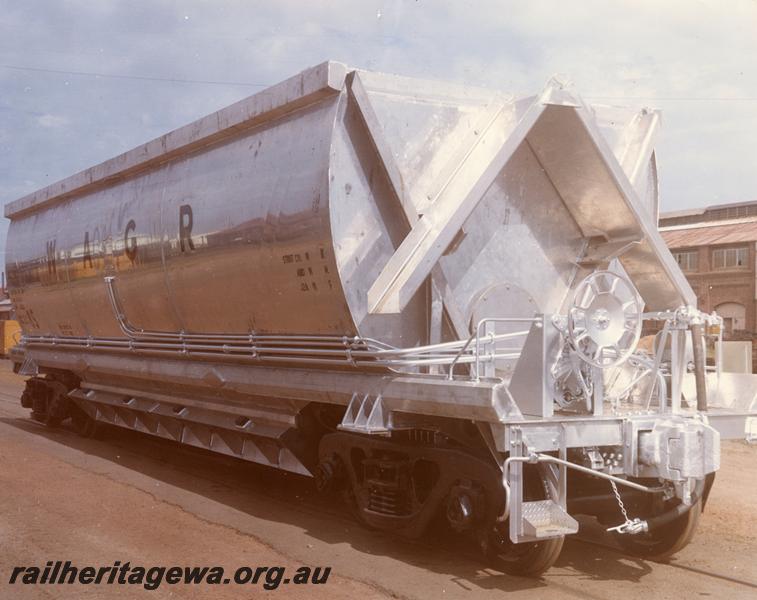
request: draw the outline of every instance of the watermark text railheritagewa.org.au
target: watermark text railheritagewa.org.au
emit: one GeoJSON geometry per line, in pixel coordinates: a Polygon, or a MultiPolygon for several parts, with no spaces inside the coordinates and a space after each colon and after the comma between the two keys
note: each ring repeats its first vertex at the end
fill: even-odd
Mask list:
{"type": "Polygon", "coordinates": [[[14,566],[8,581],[11,585],[138,585],[147,590],[154,590],[163,585],[199,584],[214,585],[258,585],[267,590],[274,590],[283,585],[317,585],[327,583],[332,567],[315,567],[303,566],[289,570],[282,566],[242,566],[229,573],[221,566],[148,566],[133,565],[129,562],[115,561],[112,565],[102,566],[75,566],[69,561],[47,561],[44,566],[14,566]]]}

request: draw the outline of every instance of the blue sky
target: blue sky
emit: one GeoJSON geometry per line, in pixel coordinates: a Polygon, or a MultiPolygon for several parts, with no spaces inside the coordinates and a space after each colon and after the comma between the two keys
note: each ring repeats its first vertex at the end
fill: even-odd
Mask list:
{"type": "MultiPolygon", "coordinates": [[[[581,95],[594,102],[662,108],[664,125],[658,145],[662,210],[672,210],[719,203],[757,200],[757,3],[753,0],[570,1],[337,1],[170,1],[0,0],[0,202],[7,202],[142,143],[329,58],[357,67],[486,86],[522,94],[536,93],[555,73],[569,79],[581,95]]],[[[4,248],[7,222],[0,224],[0,248],[4,248]]]]}

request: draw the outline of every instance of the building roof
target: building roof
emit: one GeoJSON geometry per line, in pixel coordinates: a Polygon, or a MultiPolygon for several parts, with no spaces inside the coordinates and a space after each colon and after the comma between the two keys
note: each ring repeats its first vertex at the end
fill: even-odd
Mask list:
{"type": "Polygon", "coordinates": [[[686,209],[674,211],[661,212],[659,216],[659,220],[674,219],[682,217],[687,217],[704,215],[707,209],[705,208],[696,208],[692,209],[686,209]]]}
{"type": "Polygon", "coordinates": [[[660,218],[664,219],[674,218],[682,216],[703,215],[706,213],[717,211],[721,211],[725,209],[736,209],[746,207],[752,207],[757,205],[757,200],[719,204],[704,207],[685,209],[674,211],[660,212],[660,218]]]}
{"type": "Polygon", "coordinates": [[[690,209],[661,213],[659,217],[659,225],[664,226],[696,224],[752,217],[757,217],[757,201],[744,202],[706,206],[708,207],[690,209]]]}
{"type": "Polygon", "coordinates": [[[757,217],[722,222],[698,223],[660,228],[660,233],[669,248],[677,248],[740,243],[757,241],[757,217]]]}

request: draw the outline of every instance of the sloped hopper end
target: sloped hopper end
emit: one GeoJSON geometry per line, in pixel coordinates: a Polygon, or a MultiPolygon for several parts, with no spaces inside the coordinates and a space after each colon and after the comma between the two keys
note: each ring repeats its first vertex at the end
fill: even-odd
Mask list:
{"type": "Polygon", "coordinates": [[[675,308],[684,304],[696,305],[696,297],[678,269],[657,230],[654,218],[642,204],[629,180],[594,124],[586,115],[587,109],[583,107],[548,105],[527,135],[526,140],[566,205],[585,237],[604,243],[626,242],[632,246],[620,256],[620,261],[650,310],[659,310],[675,308]]]}
{"type": "MultiPolygon", "coordinates": [[[[414,169],[394,157],[417,156],[416,146],[400,145],[400,151],[383,143],[386,130],[379,119],[372,119],[374,144],[396,191],[392,206],[402,206],[408,215],[409,232],[395,235],[392,248],[370,264],[375,268],[365,283],[369,284],[366,300],[360,295],[360,310],[367,308],[370,316],[399,314],[406,310],[430,275],[440,290],[451,288],[463,316],[471,298],[464,290],[475,292],[497,282],[490,280],[493,269],[507,272],[514,257],[504,253],[499,264],[487,263],[476,280],[459,287],[460,273],[470,271],[482,248],[469,246],[457,254],[466,234],[482,237],[509,234],[507,216],[497,231],[492,231],[480,222],[480,213],[496,198],[504,202],[525,196],[540,206],[555,196],[575,222],[555,226],[563,233],[575,229],[577,236],[587,242],[586,255],[552,256],[552,260],[576,261],[591,272],[598,265],[618,257],[650,310],[674,309],[684,305],[696,306],[696,298],[658,232],[654,217],[629,178],[640,172],[629,157],[639,153],[619,151],[627,164],[627,173],[604,135],[594,112],[578,98],[550,83],[540,96],[517,100],[496,98],[472,111],[465,123],[482,122],[470,128],[470,140],[464,136],[451,139],[440,134],[438,148],[423,148],[430,155],[443,157],[444,168],[436,168],[428,178],[414,177],[419,183],[409,189],[403,176],[413,175],[414,169]],[[525,189],[507,188],[507,181],[518,177],[525,189]],[[527,149],[528,162],[519,161],[527,149]],[[530,170],[539,169],[539,178],[530,170]]],[[[368,93],[364,105],[370,108],[368,93]]],[[[455,303],[445,298],[445,306],[455,303]]],[[[403,120],[389,119],[389,124],[403,120]]],[[[402,107],[403,95],[397,101],[402,107]]]]}
{"type": "Polygon", "coordinates": [[[591,138],[576,109],[572,107],[549,105],[531,129],[526,139],[586,237],[602,236],[609,239],[640,237],[642,232],[639,220],[615,182],[606,160],[595,143],[591,138]]]}

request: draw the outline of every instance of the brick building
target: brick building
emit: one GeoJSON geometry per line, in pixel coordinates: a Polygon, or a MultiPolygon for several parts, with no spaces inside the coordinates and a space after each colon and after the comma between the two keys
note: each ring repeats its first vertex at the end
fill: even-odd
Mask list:
{"type": "MultiPolygon", "coordinates": [[[[755,279],[757,275],[757,201],[744,203],[724,205],[692,210],[664,213],[660,215],[659,228],[664,239],[690,283],[698,299],[699,308],[708,312],[715,310],[724,318],[725,339],[754,341],[757,337],[757,288],[755,279]]],[[[753,344],[753,356],[757,365],[757,344],[753,344]]]]}

